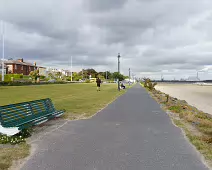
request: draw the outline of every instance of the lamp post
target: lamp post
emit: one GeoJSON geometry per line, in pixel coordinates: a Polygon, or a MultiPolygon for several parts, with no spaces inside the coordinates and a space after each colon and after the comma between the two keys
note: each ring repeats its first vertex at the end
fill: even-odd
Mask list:
{"type": "Polygon", "coordinates": [[[4,23],[2,20],[1,22],[2,36],[2,82],[4,82],[4,23]]]}
{"type": "Polygon", "coordinates": [[[71,57],[71,83],[73,81],[73,77],[72,70],[72,55],[71,57]]]}
{"type": "Polygon", "coordinates": [[[82,67],[82,82],[84,78],[84,76],[83,73],[84,75],[83,70],[83,64],[82,67]]]}
{"type": "Polygon", "coordinates": [[[129,87],[131,83],[131,69],[129,67],[129,87]]]}
{"type": "MultiPolygon", "coordinates": [[[[118,76],[120,73],[120,57],[121,57],[119,52],[117,58],[118,56],[118,76]]],[[[119,77],[118,80],[118,89],[120,92],[120,86],[119,77]]]]}

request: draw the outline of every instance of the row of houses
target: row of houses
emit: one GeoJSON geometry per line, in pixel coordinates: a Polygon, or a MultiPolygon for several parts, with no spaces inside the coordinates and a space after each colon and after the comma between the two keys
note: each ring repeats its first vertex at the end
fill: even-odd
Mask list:
{"type": "MultiPolygon", "coordinates": [[[[32,63],[24,61],[23,57],[22,59],[12,60],[14,59],[9,59],[4,61],[4,70],[5,74],[18,74],[29,75],[31,71],[38,70],[39,70],[39,74],[44,76],[48,76],[49,73],[51,73],[55,75],[57,73],[61,73],[61,75],[66,76],[71,76],[71,72],[68,70],[61,69],[49,68],[48,69],[45,67],[39,66],[38,67],[36,63],[32,63]]],[[[2,63],[0,63],[0,75],[2,71],[2,63]]]]}
{"type": "MultiPolygon", "coordinates": [[[[71,76],[71,71],[70,70],[60,69],[52,68],[48,68],[47,71],[49,73],[55,73],[53,74],[57,73],[61,73],[61,75],[66,76],[71,76]]],[[[73,73],[73,72],[72,71],[72,73],[73,73]]]]}
{"type": "MultiPolygon", "coordinates": [[[[38,70],[39,70],[39,74],[42,75],[46,76],[46,69],[45,67],[37,66],[36,63],[32,64],[33,63],[25,62],[22,57],[22,59],[12,60],[14,59],[5,60],[4,63],[4,72],[7,74],[18,74],[29,75],[31,71],[38,70]]],[[[0,71],[2,71],[2,62],[0,65],[0,71]]]]}

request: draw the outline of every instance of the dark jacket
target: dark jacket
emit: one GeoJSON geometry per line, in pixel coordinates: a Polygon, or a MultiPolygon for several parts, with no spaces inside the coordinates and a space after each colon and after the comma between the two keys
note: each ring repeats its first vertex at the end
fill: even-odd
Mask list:
{"type": "Polygon", "coordinates": [[[101,79],[97,79],[96,82],[99,87],[101,83],[101,79]]]}

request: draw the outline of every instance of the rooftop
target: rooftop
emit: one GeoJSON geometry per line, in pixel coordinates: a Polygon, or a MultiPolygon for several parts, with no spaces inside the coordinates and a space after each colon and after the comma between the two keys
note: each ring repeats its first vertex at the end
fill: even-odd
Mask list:
{"type": "Polygon", "coordinates": [[[12,60],[10,59],[3,62],[6,64],[14,64],[21,65],[32,66],[37,67],[44,68],[46,67],[34,66],[36,65],[29,62],[26,62],[22,59],[12,60]]]}
{"type": "Polygon", "coordinates": [[[6,60],[4,63],[6,64],[19,64],[19,65],[28,65],[28,66],[35,66],[32,63],[26,62],[24,61],[23,60],[21,61],[21,60],[6,60]],[[23,61],[23,62],[22,61],[23,61]]]}

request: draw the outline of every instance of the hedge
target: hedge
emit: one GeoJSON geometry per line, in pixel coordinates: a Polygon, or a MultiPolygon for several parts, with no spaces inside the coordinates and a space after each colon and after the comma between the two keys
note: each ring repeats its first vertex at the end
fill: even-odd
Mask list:
{"type": "Polygon", "coordinates": [[[22,82],[18,81],[13,81],[15,82],[0,82],[0,86],[19,86],[34,85],[38,85],[53,84],[65,84],[68,83],[63,81],[51,82],[44,82],[36,83],[29,81],[22,82]]]}
{"type": "MultiPolygon", "coordinates": [[[[12,77],[15,79],[20,79],[18,80],[23,79],[23,75],[21,74],[6,74],[4,77],[5,82],[10,82],[12,77]]],[[[0,75],[0,79],[2,79],[2,75],[0,75]]]]}

